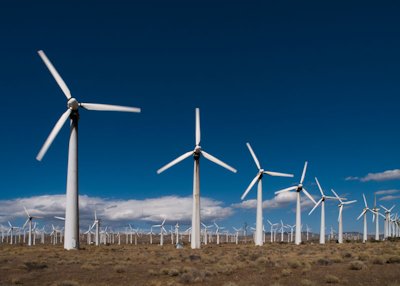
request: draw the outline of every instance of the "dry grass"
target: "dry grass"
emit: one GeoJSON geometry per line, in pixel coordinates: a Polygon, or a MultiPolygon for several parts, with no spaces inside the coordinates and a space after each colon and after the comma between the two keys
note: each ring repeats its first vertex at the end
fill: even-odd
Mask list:
{"type": "Polygon", "coordinates": [[[368,285],[375,284],[388,285],[398,283],[398,269],[400,261],[400,241],[391,241],[378,243],[347,243],[340,245],[329,242],[325,245],[313,244],[303,244],[298,246],[285,244],[268,244],[264,246],[223,244],[219,246],[208,245],[199,250],[191,250],[187,244],[184,249],[178,250],[169,244],[162,247],[156,245],[86,246],[82,251],[64,251],[61,246],[37,246],[30,248],[19,246],[0,245],[0,285],[95,285],[110,285],[114,284],[125,285],[195,285],[220,286],[265,285],[267,280],[270,285],[295,285],[307,286],[328,284],[349,285],[368,285]]]}

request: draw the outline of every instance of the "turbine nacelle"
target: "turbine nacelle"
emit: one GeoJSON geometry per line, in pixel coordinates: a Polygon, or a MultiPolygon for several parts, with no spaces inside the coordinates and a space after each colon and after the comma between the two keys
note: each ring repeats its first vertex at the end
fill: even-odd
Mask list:
{"type": "Polygon", "coordinates": [[[80,103],[76,100],[78,99],[72,98],[70,98],[67,102],[67,108],[75,111],[79,109],[80,103]]]}

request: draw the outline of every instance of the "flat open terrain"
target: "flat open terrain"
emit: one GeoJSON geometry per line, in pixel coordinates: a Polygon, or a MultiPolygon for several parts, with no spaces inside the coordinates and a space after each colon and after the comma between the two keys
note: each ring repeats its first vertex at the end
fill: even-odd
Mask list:
{"type": "Polygon", "coordinates": [[[0,245],[0,285],[128,285],[231,285],[324,285],[328,284],[347,285],[400,285],[400,241],[389,241],[377,243],[346,243],[342,245],[331,243],[322,246],[317,244],[308,244],[297,246],[290,244],[268,243],[261,248],[250,244],[239,244],[206,245],[200,250],[194,251],[186,244],[184,249],[176,249],[171,245],[137,245],[119,245],[85,246],[79,251],[64,251],[61,245],[37,245],[30,248],[23,246],[0,245]]]}

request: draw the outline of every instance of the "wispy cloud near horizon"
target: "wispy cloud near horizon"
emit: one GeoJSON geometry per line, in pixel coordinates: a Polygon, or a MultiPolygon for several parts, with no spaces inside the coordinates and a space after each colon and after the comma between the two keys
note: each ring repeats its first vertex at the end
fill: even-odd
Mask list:
{"type": "MultiPolygon", "coordinates": [[[[109,223],[126,223],[136,221],[147,223],[158,222],[165,216],[168,222],[174,222],[178,221],[182,223],[191,222],[192,210],[192,197],[166,196],[140,200],[132,200],[110,199],[98,197],[90,197],[86,195],[79,196],[80,222],[82,226],[93,221],[94,211],[96,210],[98,217],[109,223]]],[[[7,221],[22,220],[26,220],[26,216],[23,206],[27,208],[31,215],[43,216],[45,221],[54,220],[54,216],[59,216],[64,217],[65,213],[65,195],[44,195],[25,198],[20,198],[9,200],[0,200],[0,223],[7,223],[7,221]]],[[[211,221],[215,219],[225,219],[233,214],[233,207],[224,207],[222,202],[209,198],[201,198],[201,216],[203,221],[211,221]]]]}
{"type": "Polygon", "coordinates": [[[382,181],[395,180],[399,180],[400,178],[400,169],[395,169],[393,170],[388,170],[383,172],[375,173],[368,173],[366,176],[362,177],[358,177],[350,176],[345,178],[346,181],[359,181],[363,182],[374,181],[382,181]]]}
{"type": "MultiPolygon", "coordinates": [[[[277,209],[286,207],[290,204],[296,202],[296,196],[297,198],[296,192],[284,192],[286,193],[281,193],[277,195],[273,198],[269,200],[264,200],[263,202],[263,206],[266,210],[271,209],[277,209]]],[[[246,200],[240,203],[230,205],[234,208],[243,209],[255,209],[257,206],[257,201],[256,199],[252,199],[250,200],[246,200]]],[[[313,202],[307,198],[303,197],[301,197],[301,205],[306,208],[311,206],[315,206],[313,202]]]]}

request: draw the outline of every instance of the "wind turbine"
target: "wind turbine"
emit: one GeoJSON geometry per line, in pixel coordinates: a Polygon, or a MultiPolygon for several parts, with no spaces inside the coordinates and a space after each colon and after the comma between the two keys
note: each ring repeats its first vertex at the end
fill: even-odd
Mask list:
{"type": "Polygon", "coordinates": [[[68,166],[66,193],[65,233],[64,248],[68,250],[73,249],[79,249],[79,205],[78,182],[78,130],[79,108],[98,111],[110,111],[131,112],[140,113],[140,108],[103,104],[87,103],[83,103],[72,97],[69,89],[50,61],[41,49],[38,53],[63,92],[67,99],[67,110],[62,114],[36,157],[37,161],[41,161],[50,146],[68,118],[70,118],[70,136],[69,143],[68,166]]]}
{"type": "Polygon", "coordinates": [[[97,213],[95,209],[94,215],[94,219],[95,217],[93,225],[92,224],[91,229],[95,226],[96,226],[95,235],[95,245],[98,246],[99,246],[100,242],[100,219],[97,218],[97,213]]]}
{"type": "Polygon", "coordinates": [[[301,243],[301,203],[300,192],[303,191],[303,192],[310,200],[316,204],[316,202],[310,194],[305,190],[303,186],[303,182],[305,178],[307,167],[308,162],[306,161],[304,165],[303,171],[299,184],[276,192],[274,193],[277,194],[294,190],[296,190],[297,195],[296,212],[296,224],[297,228],[296,226],[295,239],[295,244],[298,245],[301,243]]]}
{"type": "Polygon", "coordinates": [[[10,227],[8,231],[8,233],[9,233],[11,237],[10,243],[11,245],[15,242],[13,242],[13,238],[14,230],[18,230],[20,228],[18,227],[14,227],[10,222],[9,220],[8,223],[10,227]]]}
{"type": "Polygon", "coordinates": [[[192,225],[191,242],[191,249],[200,249],[201,245],[200,238],[201,233],[200,224],[200,186],[199,167],[199,163],[201,155],[202,155],[207,159],[235,173],[237,172],[235,169],[213,156],[203,150],[199,144],[201,140],[200,123],[200,112],[199,108],[194,109],[196,113],[195,138],[195,146],[194,150],[185,153],[156,171],[159,174],[166,170],[185,159],[193,155],[194,161],[193,191],[192,225]]]}
{"type": "Polygon", "coordinates": [[[379,214],[379,209],[376,204],[376,194],[374,194],[374,208],[372,209],[373,213],[373,223],[376,215],[375,228],[375,240],[379,241],[380,240],[379,233],[379,215],[380,215],[385,218],[380,212],[379,214]]]}
{"type": "Polygon", "coordinates": [[[342,214],[344,205],[352,204],[353,203],[357,202],[357,200],[343,202],[342,198],[339,197],[336,192],[332,189],[331,190],[336,197],[339,201],[340,202],[338,205],[339,209],[338,222],[339,223],[338,230],[338,243],[343,243],[343,227],[342,214]]]}
{"type": "Polygon", "coordinates": [[[160,245],[163,246],[163,238],[164,232],[167,233],[167,232],[164,227],[164,226],[166,219],[165,217],[163,221],[161,224],[157,225],[153,225],[152,228],[155,227],[160,227],[160,245]]]}
{"type": "Polygon", "coordinates": [[[337,199],[336,197],[326,196],[323,191],[317,178],[315,176],[315,179],[321,194],[322,195],[320,200],[317,202],[313,208],[309,213],[309,216],[320,204],[321,206],[321,218],[320,237],[320,244],[325,244],[325,200],[328,199],[337,199]]]}
{"type": "Polygon", "coordinates": [[[220,244],[220,234],[219,230],[222,229],[224,229],[224,227],[219,227],[219,226],[214,220],[214,224],[216,228],[216,233],[217,239],[216,243],[219,244],[220,244]]]}
{"type": "Polygon", "coordinates": [[[366,199],[364,194],[363,193],[364,204],[365,202],[365,207],[357,219],[358,221],[362,216],[364,217],[363,220],[364,221],[363,242],[364,244],[367,240],[367,222],[366,215],[367,211],[374,213],[371,209],[368,208],[366,199]]]}
{"type": "Polygon", "coordinates": [[[23,230],[28,223],[29,223],[29,227],[28,242],[28,246],[31,246],[32,244],[32,220],[35,219],[41,218],[43,217],[35,216],[31,216],[25,207],[24,205],[24,209],[28,217],[28,218],[24,224],[22,228],[23,230]]]}
{"type": "Polygon", "coordinates": [[[271,235],[270,240],[271,244],[274,240],[274,226],[278,226],[280,224],[278,223],[273,224],[270,220],[267,220],[267,221],[270,225],[270,235],[271,235]]]}
{"type": "Polygon", "coordinates": [[[288,174],[269,171],[265,171],[261,166],[250,144],[246,143],[249,150],[258,169],[258,172],[250,184],[241,197],[241,201],[245,198],[254,185],[258,182],[257,197],[257,211],[256,222],[255,245],[258,246],[263,246],[263,224],[262,205],[263,201],[262,200],[262,179],[264,174],[272,176],[289,177],[293,177],[293,174],[288,174]]]}
{"type": "Polygon", "coordinates": [[[395,206],[394,204],[390,209],[388,209],[382,205],[380,205],[385,211],[385,218],[384,233],[384,237],[385,239],[391,236],[390,223],[390,218],[391,212],[395,206]]]}

